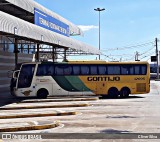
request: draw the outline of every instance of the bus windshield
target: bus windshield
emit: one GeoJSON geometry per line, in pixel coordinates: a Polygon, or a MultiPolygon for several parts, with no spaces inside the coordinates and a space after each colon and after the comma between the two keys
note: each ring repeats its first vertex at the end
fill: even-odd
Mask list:
{"type": "Polygon", "coordinates": [[[18,81],[18,88],[23,88],[30,87],[32,82],[34,72],[35,68],[35,64],[25,64],[23,65],[22,65],[19,76],[18,81]]]}

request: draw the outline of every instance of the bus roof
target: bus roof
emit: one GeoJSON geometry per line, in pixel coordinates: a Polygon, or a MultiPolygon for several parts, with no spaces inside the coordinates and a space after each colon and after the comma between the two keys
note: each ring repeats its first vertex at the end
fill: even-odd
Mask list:
{"type": "Polygon", "coordinates": [[[125,62],[111,62],[96,60],[89,60],[91,61],[87,60],[89,61],[83,60],[85,61],[75,61],[61,62],[26,62],[21,64],[150,64],[146,61],[139,61],[125,62]]]}
{"type": "Polygon", "coordinates": [[[146,61],[139,61],[125,62],[110,62],[97,60],[94,60],[90,61],[69,61],[69,64],[76,64],[74,63],[79,64],[89,64],[87,63],[92,64],[129,64],[127,63],[132,64],[150,64],[146,61]]]}

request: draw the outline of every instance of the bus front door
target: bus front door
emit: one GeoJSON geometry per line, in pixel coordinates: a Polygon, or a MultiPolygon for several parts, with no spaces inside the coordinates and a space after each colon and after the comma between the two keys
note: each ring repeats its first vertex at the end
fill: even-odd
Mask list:
{"type": "Polygon", "coordinates": [[[35,65],[33,64],[27,64],[25,65],[26,64],[22,65],[22,67],[19,74],[17,86],[16,88],[20,91],[17,92],[20,93],[26,96],[30,96],[31,91],[33,96],[33,90],[34,90],[31,85],[32,83],[34,73],[35,65]]]}

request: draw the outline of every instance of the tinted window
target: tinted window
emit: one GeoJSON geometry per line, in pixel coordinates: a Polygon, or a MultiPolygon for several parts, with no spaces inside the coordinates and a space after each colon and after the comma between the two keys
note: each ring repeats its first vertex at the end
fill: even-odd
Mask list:
{"type": "Polygon", "coordinates": [[[108,68],[108,74],[111,75],[117,75],[115,74],[119,75],[120,73],[120,66],[118,65],[108,65],[107,70],[108,68]]]}
{"type": "Polygon", "coordinates": [[[141,66],[141,71],[142,75],[145,75],[147,72],[147,67],[148,66],[145,65],[141,66]]]}
{"type": "Polygon", "coordinates": [[[134,66],[130,65],[121,65],[121,74],[124,75],[133,75],[134,73],[134,66]]]}
{"type": "Polygon", "coordinates": [[[64,66],[63,70],[64,68],[64,75],[71,75],[72,71],[72,67],[68,65],[66,66],[64,66]]]}
{"type": "Polygon", "coordinates": [[[73,75],[79,75],[80,73],[80,66],[76,65],[73,65],[73,75]]]}
{"type": "Polygon", "coordinates": [[[71,66],[67,65],[59,65],[55,66],[55,75],[70,75],[72,73],[72,69],[71,66]]]}
{"type": "Polygon", "coordinates": [[[140,71],[140,66],[139,65],[135,65],[135,75],[137,75],[141,74],[140,71]]]}
{"type": "Polygon", "coordinates": [[[106,66],[104,65],[99,65],[98,67],[98,71],[100,75],[105,75],[106,73],[106,66]]]}
{"type": "Polygon", "coordinates": [[[30,87],[30,86],[32,82],[33,74],[34,74],[35,66],[34,64],[29,64],[31,65],[27,64],[29,65],[23,65],[20,71],[20,73],[18,81],[18,88],[23,88],[30,87]]]}
{"type": "Polygon", "coordinates": [[[81,74],[84,75],[88,75],[89,73],[89,67],[85,65],[82,65],[81,68],[81,74]]]}
{"type": "Polygon", "coordinates": [[[38,67],[36,75],[39,76],[44,76],[53,75],[54,73],[54,66],[53,65],[43,64],[39,64],[38,67]]]}
{"type": "Polygon", "coordinates": [[[90,68],[90,74],[93,75],[97,75],[98,74],[97,71],[97,66],[95,65],[91,65],[90,68]]]}
{"type": "Polygon", "coordinates": [[[124,67],[122,64],[121,69],[121,74],[124,75],[128,75],[129,74],[129,70],[128,66],[124,65],[124,67]]]}

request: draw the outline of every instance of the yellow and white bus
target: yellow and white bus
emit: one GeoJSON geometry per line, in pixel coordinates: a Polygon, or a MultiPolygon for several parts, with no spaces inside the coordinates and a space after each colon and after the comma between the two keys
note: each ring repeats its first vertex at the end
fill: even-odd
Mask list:
{"type": "Polygon", "coordinates": [[[127,97],[131,94],[145,94],[150,92],[150,67],[148,62],[117,62],[95,61],[71,61],[69,62],[54,63],[52,62],[37,62],[25,63],[21,64],[20,69],[14,71],[13,76],[11,83],[11,91],[14,95],[22,97],[25,96],[36,96],[41,98],[45,98],[48,96],[61,94],[65,93],[66,95],[70,93],[85,92],[92,92],[97,95],[109,95],[113,97],[127,97]]]}

